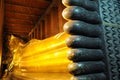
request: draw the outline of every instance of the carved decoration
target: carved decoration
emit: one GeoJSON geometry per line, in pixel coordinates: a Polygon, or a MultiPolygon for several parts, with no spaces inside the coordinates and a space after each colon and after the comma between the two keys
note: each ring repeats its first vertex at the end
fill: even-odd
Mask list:
{"type": "Polygon", "coordinates": [[[103,31],[105,46],[104,46],[106,53],[105,51],[106,56],[108,69],[109,73],[108,78],[110,80],[119,80],[120,78],[120,7],[119,9],[120,5],[120,1],[118,0],[99,0],[100,10],[102,11],[100,11],[103,24],[103,29],[104,33],[103,31]]]}

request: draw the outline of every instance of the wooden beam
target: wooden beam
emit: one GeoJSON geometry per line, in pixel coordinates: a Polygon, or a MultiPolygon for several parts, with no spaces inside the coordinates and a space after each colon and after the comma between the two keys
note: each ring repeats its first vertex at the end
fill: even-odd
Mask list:
{"type": "Polygon", "coordinates": [[[14,12],[27,14],[39,16],[40,15],[46,10],[44,9],[40,9],[27,7],[15,5],[9,4],[6,3],[5,6],[6,11],[9,11],[14,12]]]}
{"type": "Polygon", "coordinates": [[[24,34],[28,35],[28,33],[26,32],[17,32],[7,31],[8,34],[17,34],[21,35],[23,34],[26,35],[24,34]]]}
{"type": "Polygon", "coordinates": [[[44,0],[5,0],[5,3],[13,4],[25,6],[36,8],[40,8],[43,7],[41,8],[47,7],[50,3],[50,1],[44,0]]]}
{"type": "Polygon", "coordinates": [[[30,4],[22,5],[11,3],[6,2],[5,5],[6,7],[6,3],[8,6],[9,4],[15,6],[20,6],[24,8],[28,8],[35,9],[46,9],[46,7],[42,6],[38,8],[36,7],[27,6],[30,4]]]}
{"type": "Polygon", "coordinates": [[[34,23],[36,23],[38,21],[39,17],[40,16],[30,15],[24,14],[11,12],[7,11],[6,10],[5,14],[7,18],[12,18],[24,20],[29,20],[33,22],[34,23]]]}
{"type": "Polygon", "coordinates": [[[2,32],[3,34],[3,30],[4,18],[4,0],[0,0],[0,78],[2,74],[2,66],[1,68],[2,62],[2,48],[3,40],[2,42],[3,38],[2,36],[3,36],[2,32]]]}
{"type": "Polygon", "coordinates": [[[11,33],[29,33],[30,32],[30,28],[29,30],[26,29],[22,29],[20,30],[12,28],[13,29],[5,28],[6,30],[4,32],[9,33],[13,32],[11,33]]]}
{"type": "Polygon", "coordinates": [[[5,23],[5,27],[9,32],[9,30],[14,32],[14,31],[18,30],[16,31],[23,31],[30,32],[30,30],[35,26],[33,25],[28,25],[16,24],[7,23],[6,25],[5,23]]]}
{"type": "Polygon", "coordinates": [[[29,20],[25,20],[12,18],[5,18],[5,22],[8,23],[14,23],[19,24],[30,25],[34,25],[34,23],[33,22],[29,20]]]}
{"type": "Polygon", "coordinates": [[[5,27],[8,27],[9,25],[10,28],[15,27],[13,28],[18,28],[19,26],[19,30],[21,28],[25,29],[23,28],[30,28],[30,29],[34,27],[34,25],[31,25],[27,24],[27,25],[16,23],[7,23],[6,22],[5,27]]]}

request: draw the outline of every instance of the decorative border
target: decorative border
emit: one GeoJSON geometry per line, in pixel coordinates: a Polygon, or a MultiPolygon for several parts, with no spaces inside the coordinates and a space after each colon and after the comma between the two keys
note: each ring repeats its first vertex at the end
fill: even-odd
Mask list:
{"type": "Polygon", "coordinates": [[[119,26],[117,27],[113,25],[112,26],[105,24],[104,23],[107,23],[119,25],[120,23],[120,12],[119,8],[120,6],[117,4],[120,4],[116,1],[118,0],[102,0],[98,1],[100,2],[100,11],[102,12],[100,12],[103,22],[103,25],[106,25],[104,26],[103,27],[104,33],[103,31],[104,36],[105,46],[107,60],[108,64],[107,62],[108,67],[109,75],[110,80],[119,80],[120,78],[120,56],[119,58],[120,54],[120,28],[119,26]]]}

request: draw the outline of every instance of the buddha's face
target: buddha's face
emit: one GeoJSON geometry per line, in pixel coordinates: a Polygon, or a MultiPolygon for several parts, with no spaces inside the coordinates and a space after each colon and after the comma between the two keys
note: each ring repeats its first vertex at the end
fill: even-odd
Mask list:
{"type": "Polygon", "coordinates": [[[12,35],[8,37],[8,41],[9,39],[8,43],[9,41],[8,46],[9,48],[11,52],[12,52],[16,51],[19,46],[22,46],[19,44],[24,44],[24,41],[21,39],[12,35]]]}

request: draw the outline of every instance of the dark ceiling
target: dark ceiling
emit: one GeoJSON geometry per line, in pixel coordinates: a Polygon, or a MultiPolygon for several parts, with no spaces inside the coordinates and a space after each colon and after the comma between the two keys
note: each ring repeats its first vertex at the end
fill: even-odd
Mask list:
{"type": "Polygon", "coordinates": [[[35,25],[39,19],[44,13],[52,1],[50,0],[5,0],[5,19],[4,24],[5,28],[5,32],[10,33],[12,33],[20,35],[24,35],[24,36],[28,35],[28,34],[35,25]]]}

